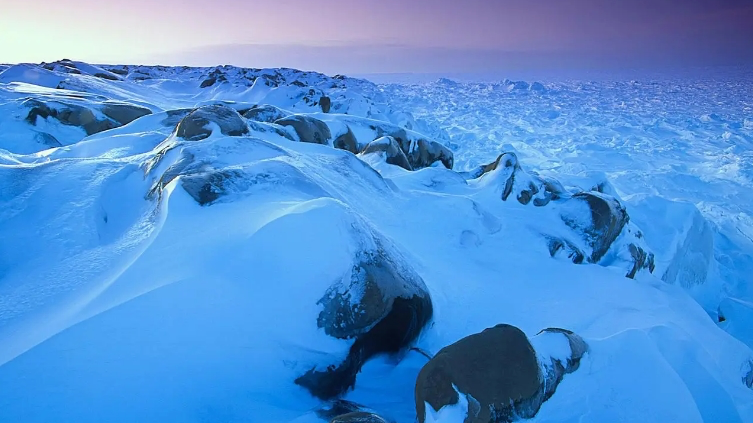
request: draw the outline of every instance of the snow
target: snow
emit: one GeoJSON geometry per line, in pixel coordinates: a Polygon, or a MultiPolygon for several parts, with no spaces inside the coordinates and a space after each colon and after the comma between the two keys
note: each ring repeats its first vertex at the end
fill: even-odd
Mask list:
{"type": "MultiPolygon", "coordinates": [[[[722,96],[717,114],[724,123],[664,113],[660,120],[634,114],[647,100],[616,113],[641,90],[664,95],[650,113],[681,105],[667,88],[582,84],[508,90],[509,85],[450,83],[395,87],[290,70],[245,70],[221,66],[228,80],[203,89],[198,86],[211,69],[130,67],[118,82],[19,64],[0,73],[0,105],[13,112],[1,116],[0,125],[12,129],[0,135],[0,422],[158,422],[313,422],[322,403],[292,382],[305,371],[339,362],[353,342],[331,338],[317,327],[318,301],[329,287],[352,271],[353,256],[378,242],[423,278],[433,302],[434,318],[415,345],[432,354],[454,341],[500,323],[514,324],[527,334],[540,354],[559,358],[569,351],[563,335],[537,333],[548,326],[573,330],[590,345],[579,369],[565,378],[533,422],[670,421],[753,422],[753,391],[743,383],[750,365],[753,290],[748,283],[753,261],[745,235],[751,228],[749,154],[740,146],[750,141],[750,129],[722,96]],[[412,173],[380,161],[371,167],[351,153],[326,146],[290,141],[272,131],[254,130],[244,137],[226,137],[216,130],[204,141],[182,141],[174,136],[167,111],[221,100],[241,109],[257,101],[323,119],[336,136],[347,124],[359,140],[377,138],[370,125],[414,125],[411,133],[453,143],[460,171],[493,161],[504,144],[514,145],[523,168],[587,189],[606,181],[603,189],[625,199],[633,227],[657,255],[657,270],[630,281],[620,263],[575,265],[569,260],[551,258],[543,234],[567,236],[558,207],[534,207],[499,199],[507,176],[502,168],[471,182],[455,171],[433,166],[412,173]],[[17,99],[27,96],[53,102],[82,90],[80,101],[95,110],[108,99],[146,105],[155,112],[125,126],[78,139],[72,135],[61,148],[47,149],[29,143],[26,134],[40,127],[27,124],[17,99]],[[202,206],[184,188],[198,177],[225,170],[229,176],[216,201],[202,206]],[[333,97],[333,112],[326,115],[302,97],[295,79],[333,97]],[[40,89],[51,76],[61,79],[69,90],[40,89]],[[261,74],[287,81],[264,89],[261,74]],[[621,131],[635,135],[629,142],[614,135],[621,131]],[[731,134],[728,140],[716,138],[722,129],[731,134]],[[650,141],[651,132],[665,142],[650,141]]],[[[415,421],[414,380],[427,358],[410,351],[399,357],[377,357],[365,364],[354,389],[344,397],[399,423],[415,421]]],[[[463,407],[451,407],[426,421],[461,422],[463,407]]],[[[570,210],[570,214],[588,220],[587,210],[570,210]]],[[[97,69],[124,71],[125,67],[100,65],[97,69]]],[[[45,128],[57,135],[70,128],[45,128]]],[[[711,84],[682,91],[719,88],[711,84]]]]}

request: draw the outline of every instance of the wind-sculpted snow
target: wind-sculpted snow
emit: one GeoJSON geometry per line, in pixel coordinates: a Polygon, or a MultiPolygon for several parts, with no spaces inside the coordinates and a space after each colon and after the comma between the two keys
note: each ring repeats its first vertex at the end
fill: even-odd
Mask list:
{"type": "MultiPolygon", "coordinates": [[[[745,422],[753,420],[753,390],[750,386],[753,351],[730,333],[744,340],[751,302],[726,300],[717,303],[721,323],[714,321],[684,289],[709,286],[702,263],[708,259],[711,274],[720,258],[709,254],[710,222],[674,203],[633,197],[598,173],[576,178],[543,170],[521,150],[479,152],[477,161],[457,171],[454,153],[444,145],[443,129],[414,120],[410,113],[389,105],[377,86],[364,81],[289,70],[96,66],[64,60],[51,65],[13,65],[0,74],[1,115],[0,152],[0,421],[17,422],[287,422],[358,421],[359,417],[401,423],[417,421],[416,386],[420,370],[442,349],[487,328],[508,325],[530,342],[528,390],[535,394],[513,410],[539,422],[584,421],[714,421],[745,422]],[[130,111],[150,110],[124,124],[103,111],[114,103],[130,111]],[[64,145],[49,148],[33,138],[44,131],[64,145]],[[109,122],[110,128],[88,134],[86,122],[109,122]],[[651,216],[662,212],[664,226],[652,226],[651,216]]],[[[426,411],[426,420],[459,423],[476,402],[460,394],[456,404],[426,411]]],[[[528,95],[554,92],[534,85],[513,84],[528,95]]],[[[517,361],[500,356],[497,375],[515,368],[517,361]]],[[[486,386],[483,369],[475,373],[474,386],[486,386]]]]}
{"type": "MultiPolygon", "coordinates": [[[[448,131],[457,169],[473,171],[478,165],[503,152],[515,152],[527,168],[544,176],[556,177],[564,184],[587,188],[607,180],[624,200],[630,217],[642,228],[647,243],[656,255],[656,274],[666,281],[684,287],[715,318],[722,299],[728,297],[753,303],[753,286],[750,282],[753,269],[753,103],[749,94],[753,89],[750,73],[719,71],[704,79],[659,79],[640,81],[560,82],[541,85],[508,81],[496,83],[474,83],[445,80],[419,85],[382,85],[382,90],[391,102],[448,131]]],[[[753,328],[753,319],[739,325],[753,328]]],[[[753,330],[742,336],[750,340],[753,330]]]]}

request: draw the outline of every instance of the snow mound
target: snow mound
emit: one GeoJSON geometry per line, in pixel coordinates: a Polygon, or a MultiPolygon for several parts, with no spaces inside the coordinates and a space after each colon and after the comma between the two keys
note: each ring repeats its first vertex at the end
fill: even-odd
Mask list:
{"type": "MultiPolygon", "coordinates": [[[[703,221],[667,206],[672,223],[664,233],[642,228],[647,213],[619,187],[534,170],[538,161],[522,148],[474,171],[503,152],[478,152],[479,159],[457,173],[454,153],[408,112],[394,110],[375,85],[362,81],[285,69],[185,68],[98,65],[64,61],[51,66],[13,66],[2,72],[0,124],[12,129],[0,136],[0,400],[0,421],[153,422],[320,422],[319,412],[345,400],[396,423],[416,420],[414,393],[418,374],[429,356],[469,335],[504,322],[518,327],[548,358],[568,361],[564,343],[534,335],[542,328],[569,328],[589,346],[578,370],[566,376],[531,421],[753,421],[752,350],[729,333],[746,340],[749,300],[723,302],[717,324],[683,288],[689,260],[699,250],[681,238],[706,239],[703,221]],[[302,142],[299,131],[272,118],[278,111],[323,123],[324,143],[302,142]],[[373,148],[396,147],[405,155],[413,171],[388,162],[379,152],[354,155],[379,138],[373,148]],[[123,125],[103,110],[114,103],[152,111],[123,125]],[[175,127],[197,110],[208,113],[192,125],[201,136],[184,136],[175,127]],[[50,133],[64,145],[48,149],[28,136],[35,130],[50,133]],[[107,119],[119,125],[88,135],[85,125],[107,119]],[[60,88],[33,84],[34,74],[42,84],[51,75],[62,80],[60,88]],[[673,285],[660,279],[671,268],[679,269],[673,285]],[[223,132],[224,117],[246,127],[223,132]],[[322,109],[320,91],[332,100],[328,114],[322,109]],[[243,117],[258,105],[269,105],[255,118],[243,117]],[[34,124],[25,121],[34,106],[38,109],[34,124]],[[659,272],[645,265],[652,252],[659,272]],[[102,69],[118,79],[95,76],[102,69]],[[583,256],[582,264],[574,264],[575,251],[583,256]],[[551,239],[562,244],[553,255],[551,239]]],[[[427,417],[427,421],[462,421],[462,407],[449,407],[427,417]]],[[[707,278],[725,270],[711,263],[707,278]]],[[[714,235],[714,249],[729,241],[714,235]]]]}

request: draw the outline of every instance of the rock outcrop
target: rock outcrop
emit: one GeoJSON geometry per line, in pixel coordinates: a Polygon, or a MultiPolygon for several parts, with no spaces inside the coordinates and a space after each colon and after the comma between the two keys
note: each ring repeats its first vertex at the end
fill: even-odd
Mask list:
{"type": "Polygon", "coordinates": [[[375,140],[368,144],[360,154],[364,156],[371,154],[376,154],[384,157],[386,163],[398,166],[410,171],[414,170],[413,169],[408,159],[396,140],[390,136],[385,136],[375,140]]]}
{"type": "Polygon", "coordinates": [[[327,124],[320,120],[309,116],[301,115],[293,115],[275,121],[274,123],[283,126],[289,126],[293,128],[298,136],[301,142],[313,143],[327,145],[332,136],[327,124]]]}
{"type": "Polygon", "coordinates": [[[150,109],[130,104],[124,103],[108,102],[103,104],[102,111],[103,114],[121,125],[125,125],[141,117],[152,114],[150,109]]]}
{"type": "Polygon", "coordinates": [[[387,421],[381,417],[373,413],[363,412],[354,412],[346,414],[333,418],[329,423],[387,423],[387,421]]]}
{"type": "Polygon", "coordinates": [[[107,119],[99,119],[91,109],[74,104],[62,103],[57,103],[52,107],[40,101],[34,100],[27,100],[24,104],[30,109],[26,117],[26,121],[35,126],[38,118],[53,118],[65,125],[81,127],[85,131],[87,135],[91,135],[121,126],[113,120],[107,119]]]}
{"type": "Polygon", "coordinates": [[[432,301],[422,279],[400,258],[383,247],[382,241],[374,238],[376,249],[362,252],[356,258],[350,275],[332,285],[318,303],[323,308],[317,319],[317,326],[334,339],[353,340],[346,359],[338,366],[331,366],[324,370],[312,369],[294,381],[309,390],[312,395],[322,399],[331,399],[343,394],[355,385],[356,375],[367,360],[378,354],[393,354],[402,351],[415,340],[433,315],[432,301]]]}
{"type": "Polygon", "coordinates": [[[509,422],[519,418],[530,418],[536,415],[542,404],[553,395],[564,375],[577,370],[581,359],[588,349],[586,343],[578,336],[569,331],[558,329],[545,329],[533,340],[544,347],[556,341],[568,343],[570,354],[566,357],[550,355],[547,351],[538,352],[523,332],[511,325],[501,324],[460,340],[442,349],[423,367],[418,376],[415,391],[416,409],[418,421],[422,423],[426,420],[427,405],[435,411],[460,403],[460,395],[464,395],[468,405],[466,423],[493,423],[509,422]],[[541,342],[543,337],[562,339],[546,339],[541,342]]]}
{"type": "Polygon", "coordinates": [[[200,107],[192,111],[179,122],[176,128],[176,136],[190,141],[194,141],[204,139],[210,136],[213,131],[207,126],[211,123],[217,124],[222,134],[229,136],[241,136],[248,133],[248,127],[238,112],[233,109],[223,105],[210,105],[200,107]]]}
{"type": "Polygon", "coordinates": [[[333,142],[333,146],[336,148],[348,151],[355,154],[359,152],[358,146],[358,142],[355,136],[350,128],[348,127],[346,132],[338,136],[333,142]]]}
{"type": "Polygon", "coordinates": [[[254,121],[272,123],[289,115],[290,114],[275,106],[263,104],[264,105],[256,105],[247,110],[242,113],[243,117],[254,121]]]}

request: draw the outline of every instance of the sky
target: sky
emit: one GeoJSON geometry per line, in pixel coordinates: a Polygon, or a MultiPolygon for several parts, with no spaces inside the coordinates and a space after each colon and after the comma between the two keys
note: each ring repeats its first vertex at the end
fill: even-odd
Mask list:
{"type": "Polygon", "coordinates": [[[94,63],[212,66],[226,64],[250,67],[292,67],[335,74],[406,73],[477,73],[501,71],[650,68],[753,64],[753,0],[344,0],[34,0],[3,0],[0,9],[0,63],[39,62],[66,58],[94,63]]]}

